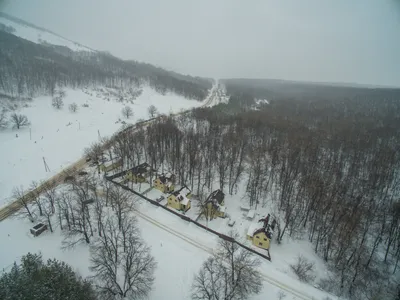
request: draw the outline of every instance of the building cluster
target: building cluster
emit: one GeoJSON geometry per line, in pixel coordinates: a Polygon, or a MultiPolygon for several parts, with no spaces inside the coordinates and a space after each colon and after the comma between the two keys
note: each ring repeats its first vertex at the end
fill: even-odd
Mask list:
{"type": "MultiPolygon", "coordinates": [[[[175,191],[175,186],[176,176],[170,172],[158,174],[149,164],[145,162],[126,171],[124,177],[124,182],[131,181],[137,183],[146,183],[151,173],[157,174],[152,186],[167,195],[167,205],[172,208],[184,212],[188,211],[191,207],[191,199],[192,193],[190,189],[184,185],[175,191]]],[[[275,218],[270,224],[270,213],[264,218],[260,219],[257,223],[251,223],[247,233],[247,238],[254,246],[268,250],[270,247],[270,243],[276,224],[275,218]],[[262,223],[261,227],[259,223],[262,223]]],[[[226,217],[225,196],[222,190],[218,189],[211,193],[201,206],[201,213],[209,220],[226,217]]],[[[98,169],[106,173],[123,165],[121,159],[115,159],[111,161],[105,161],[100,164],[98,169]]],[[[254,217],[255,212],[249,209],[241,208],[249,211],[247,217],[251,221],[254,217]],[[253,215],[249,216],[250,212],[253,215]]],[[[233,226],[234,220],[232,224],[229,226],[233,226]]]]}

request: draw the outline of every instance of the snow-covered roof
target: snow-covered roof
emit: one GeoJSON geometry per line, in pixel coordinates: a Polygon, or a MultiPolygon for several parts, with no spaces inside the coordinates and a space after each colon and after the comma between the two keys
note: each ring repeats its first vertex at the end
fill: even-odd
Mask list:
{"type": "Polygon", "coordinates": [[[259,99],[255,100],[256,104],[260,105],[261,104],[269,104],[269,101],[266,99],[259,99]]]}
{"type": "Polygon", "coordinates": [[[253,219],[255,216],[255,211],[253,210],[249,210],[247,216],[247,218],[249,218],[253,219]]]}
{"type": "Polygon", "coordinates": [[[190,200],[187,197],[187,195],[191,193],[190,189],[189,189],[185,186],[182,187],[182,188],[172,193],[181,204],[186,205],[187,205],[190,200]]]}
{"type": "Polygon", "coordinates": [[[249,205],[241,205],[240,208],[242,210],[249,211],[251,209],[249,205]]]}
{"type": "Polygon", "coordinates": [[[182,205],[187,205],[189,203],[189,199],[184,195],[183,194],[179,194],[177,197],[177,201],[178,199],[182,205]]]}
{"type": "Polygon", "coordinates": [[[158,177],[158,178],[162,184],[166,184],[167,186],[171,186],[173,179],[173,174],[169,172],[165,174],[163,173],[159,174],[158,177]]]}
{"type": "Polygon", "coordinates": [[[186,196],[191,193],[191,190],[185,186],[179,191],[179,194],[185,195],[186,196]]]}
{"type": "Polygon", "coordinates": [[[226,207],[224,206],[219,206],[219,211],[224,212],[226,212],[226,207]]]}
{"type": "Polygon", "coordinates": [[[251,223],[248,230],[247,235],[251,237],[253,237],[254,232],[258,229],[260,228],[259,224],[255,223],[251,223]]]}

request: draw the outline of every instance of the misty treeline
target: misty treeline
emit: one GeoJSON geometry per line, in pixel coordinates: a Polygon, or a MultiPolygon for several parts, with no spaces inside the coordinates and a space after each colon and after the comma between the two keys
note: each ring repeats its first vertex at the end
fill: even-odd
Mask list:
{"type": "MultiPolygon", "coordinates": [[[[373,100],[378,105],[380,99],[399,99],[400,89],[396,88],[373,88],[366,86],[343,86],[326,83],[298,82],[292,81],[268,79],[224,79],[219,81],[225,86],[228,95],[240,95],[242,99],[244,95],[256,99],[279,100],[292,100],[313,101],[315,105],[319,102],[333,101],[337,103],[348,104],[348,101],[373,100]]],[[[353,110],[357,108],[353,106],[353,110]]]]}
{"type": "Polygon", "coordinates": [[[66,175],[66,183],[60,187],[48,182],[44,183],[32,182],[30,188],[31,192],[27,193],[22,187],[15,188],[12,195],[20,202],[23,209],[16,215],[28,217],[32,220],[40,221],[47,225],[51,233],[58,227],[64,236],[62,243],[62,249],[70,249],[82,244],[88,245],[90,252],[90,268],[93,274],[91,278],[98,299],[142,299],[149,294],[153,285],[156,263],[149,248],[141,237],[133,211],[136,203],[132,193],[127,192],[121,188],[107,181],[100,180],[95,176],[83,172],[78,176],[66,175]]]}
{"type": "Polygon", "coordinates": [[[126,131],[115,137],[114,156],[122,157],[125,169],[146,161],[155,168],[167,169],[175,173],[179,182],[187,184],[200,198],[211,189],[222,188],[226,193],[235,194],[241,181],[246,188],[246,196],[243,201],[248,201],[253,207],[268,205],[276,210],[271,212],[278,221],[277,242],[282,242],[283,235],[305,236],[313,243],[314,249],[334,271],[336,276],[320,283],[324,288],[355,299],[392,291],[389,287],[395,286],[393,274],[398,274],[400,254],[400,184],[399,121],[400,103],[389,98],[373,101],[349,101],[345,102],[315,101],[276,101],[259,111],[249,111],[234,115],[228,115],[216,109],[200,108],[176,118],[164,117],[146,127],[142,126],[135,131],[126,131]],[[273,204],[267,203],[267,199],[272,199],[273,204]]]}
{"type": "Polygon", "coordinates": [[[47,94],[53,95],[57,88],[70,87],[74,88],[101,85],[116,87],[127,87],[137,86],[143,83],[147,83],[161,94],[172,92],[189,99],[202,100],[206,97],[212,85],[212,80],[208,79],[183,75],[161,69],[148,64],[140,63],[133,61],[124,61],[104,52],[86,51],[75,52],[64,46],[55,46],[44,43],[36,44],[13,35],[0,29],[0,91],[6,94],[20,97],[25,96],[32,96],[47,94]]]}

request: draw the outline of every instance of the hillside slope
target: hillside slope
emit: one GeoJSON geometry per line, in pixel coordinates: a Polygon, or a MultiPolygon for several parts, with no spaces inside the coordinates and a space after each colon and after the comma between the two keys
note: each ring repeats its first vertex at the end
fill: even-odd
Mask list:
{"type": "Polygon", "coordinates": [[[64,38],[49,31],[4,14],[0,14],[0,63],[1,68],[0,81],[0,91],[9,95],[28,95],[32,96],[53,93],[56,86],[79,87],[96,84],[126,86],[146,82],[161,94],[172,92],[189,99],[202,100],[208,95],[208,91],[212,86],[214,80],[207,78],[194,77],[169,71],[147,64],[134,61],[125,61],[115,57],[108,53],[96,51],[64,38]]]}
{"type": "Polygon", "coordinates": [[[202,102],[192,101],[170,93],[160,95],[148,86],[142,86],[137,92],[139,96],[134,100],[128,91],[109,88],[85,89],[65,89],[64,108],[59,110],[52,107],[52,96],[41,96],[17,106],[14,101],[3,99],[0,108],[4,107],[27,116],[31,123],[30,127],[22,128],[18,130],[10,128],[0,131],[0,154],[3,158],[0,163],[0,168],[5,171],[0,173],[0,207],[12,200],[11,195],[13,187],[22,186],[27,190],[32,180],[39,181],[50,177],[80,158],[83,154],[83,149],[100,138],[110,136],[125,123],[136,123],[140,118],[149,119],[148,107],[153,104],[160,113],[166,114],[202,105],[202,102]],[[127,119],[121,115],[121,109],[127,105],[133,109],[134,116],[127,119]],[[78,108],[76,113],[69,111],[68,106],[75,102],[78,108]],[[46,170],[45,162],[50,170],[46,170]],[[120,96],[125,100],[120,102],[120,96]]]}

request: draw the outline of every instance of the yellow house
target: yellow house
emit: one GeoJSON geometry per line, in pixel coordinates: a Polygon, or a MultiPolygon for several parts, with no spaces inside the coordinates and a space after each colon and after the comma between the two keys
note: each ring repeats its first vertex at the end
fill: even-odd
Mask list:
{"type": "Polygon", "coordinates": [[[210,194],[203,207],[203,213],[206,215],[207,219],[213,219],[219,217],[224,218],[225,216],[225,212],[226,210],[224,204],[224,193],[220,190],[218,189],[210,194]]]}
{"type": "Polygon", "coordinates": [[[116,160],[111,160],[104,162],[99,165],[99,170],[103,172],[108,172],[113,170],[119,167],[122,167],[122,159],[118,159],[116,160]]]}
{"type": "Polygon", "coordinates": [[[165,174],[160,174],[154,181],[154,187],[164,193],[170,193],[174,191],[174,187],[175,177],[173,174],[169,173],[165,174]]]}
{"type": "Polygon", "coordinates": [[[150,165],[145,162],[127,171],[125,178],[128,181],[133,181],[136,183],[141,183],[146,182],[146,180],[150,173],[151,169],[150,165]]]}
{"type": "Polygon", "coordinates": [[[268,230],[267,231],[264,227],[260,228],[258,224],[256,224],[252,223],[249,228],[248,232],[247,233],[247,239],[251,241],[254,246],[264,249],[269,249],[270,245],[270,240],[271,236],[268,230]]]}
{"type": "Polygon", "coordinates": [[[184,185],[181,189],[170,194],[168,198],[168,206],[178,210],[185,211],[185,212],[191,208],[191,200],[190,202],[191,195],[191,191],[185,186],[184,185]]]}

